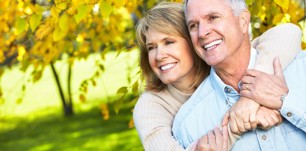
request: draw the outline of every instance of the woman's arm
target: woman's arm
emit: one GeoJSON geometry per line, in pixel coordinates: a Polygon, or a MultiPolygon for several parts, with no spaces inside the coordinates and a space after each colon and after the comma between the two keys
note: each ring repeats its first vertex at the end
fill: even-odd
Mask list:
{"type": "MultiPolygon", "coordinates": [[[[293,24],[287,23],[288,24],[283,24],[270,29],[257,38],[252,42],[252,46],[255,47],[258,52],[257,58],[256,60],[255,69],[271,74],[274,74],[273,61],[275,57],[279,57],[280,61],[284,70],[287,66],[295,57],[301,49],[301,37],[302,33],[299,27],[293,24]]],[[[238,101],[235,105],[240,111],[233,110],[229,111],[235,113],[230,115],[237,115],[233,121],[243,121],[239,123],[242,123],[245,121],[245,117],[250,120],[250,115],[256,115],[259,108],[252,110],[248,110],[252,105],[238,101]],[[246,112],[240,112],[245,108],[246,112]]],[[[244,125],[237,125],[234,127],[239,127],[245,129],[244,125]]],[[[235,133],[240,133],[242,132],[236,129],[235,133]]],[[[257,119],[264,116],[257,116],[257,119]]],[[[247,84],[249,87],[251,85],[247,84]]],[[[258,121],[255,122],[258,123],[258,121]]],[[[243,86],[244,87],[247,85],[243,86]]],[[[231,124],[234,125],[236,124],[231,124]]]]}
{"type": "Polygon", "coordinates": [[[302,34],[301,30],[298,26],[291,23],[285,23],[287,24],[282,24],[268,30],[259,37],[258,37],[252,41],[252,45],[258,52],[255,67],[254,69],[271,74],[273,74],[274,69],[273,68],[273,62],[274,58],[278,56],[280,60],[283,69],[285,69],[289,63],[293,60],[301,49],[301,42],[302,34]]]}
{"type": "Polygon", "coordinates": [[[177,151],[184,150],[182,146],[176,141],[172,135],[171,129],[174,116],[179,107],[177,109],[173,109],[171,105],[176,104],[169,104],[160,98],[150,93],[143,93],[139,99],[134,109],[133,114],[133,118],[135,126],[138,132],[138,134],[142,142],[143,146],[146,151],[150,151],[154,150],[158,151],[163,150],[173,150],[177,151]]]}

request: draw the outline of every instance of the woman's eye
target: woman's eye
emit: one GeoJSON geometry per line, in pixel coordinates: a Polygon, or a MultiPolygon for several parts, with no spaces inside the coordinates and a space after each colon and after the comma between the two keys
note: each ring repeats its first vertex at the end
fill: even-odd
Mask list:
{"type": "Polygon", "coordinates": [[[155,47],[151,46],[146,48],[148,49],[146,50],[150,51],[154,49],[154,48],[155,47]]]}
{"type": "Polygon", "coordinates": [[[168,45],[174,43],[173,41],[166,41],[165,44],[168,45]]]}

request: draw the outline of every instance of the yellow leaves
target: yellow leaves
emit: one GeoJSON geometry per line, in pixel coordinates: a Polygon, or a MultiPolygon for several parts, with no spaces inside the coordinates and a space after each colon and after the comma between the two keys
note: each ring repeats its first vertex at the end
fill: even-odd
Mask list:
{"type": "Polygon", "coordinates": [[[127,87],[122,87],[117,90],[117,95],[120,94],[126,94],[128,92],[127,87]]]}
{"type": "Polygon", "coordinates": [[[80,43],[83,43],[84,42],[84,38],[82,34],[78,34],[76,38],[76,41],[80,43]]]}
{"type": "Polygon", "coordinates": [[[304,9],[300,6],[298,2],[294,1],[291,1],[290,4],[289,9],[287,13],[290,14],[291,18],[291,22],[296,23],[304,16],[304,9]]]}
{"type": "Polygon", "coordinates": [[[126,7],[127,9],[130,13],[135,12],[136,12],[137,16],[141,16],[138,14],[137,8],[138,4],[137,6],[138,2],[137,4],[138,1],[136,0],[130,0],[126,3],[126,7]]]}
{"type": "Polygon", "coordinates": [[[249,5],[253,4],[254,0],[245,0],[246,4],[249,5]]]}
{"type": "Polygon", "coordinates": [[[102,1],[100,1],[100,12],[102,15],[102,16],[104,19],[109,17],[113,10],[113,8],[110,2],[102,1]]]}
{"type": "Polygon", "coordinates": [[[37,82],[42,76],[43,70],[38,70],[34,72],[33,73],[33,82],[37,82]]]}
{"type": "Polygon", "coordinates": [[[18,98],[15,100],[16,104],[21,104],[23,99],[22,98],[18,98]]]}
{"type": "Polygon", "coordinates": [[[90,9],[88,5],[82,4],[78,6],[77,10],[77,14],[75,15],[74,16],[75,19],[77,23],[78,23],[86,17],[90,11],[90,9]]]}
{"type": "Polygon", "coordinates": [[[135,95],[136,94],[139,92],[139,84],[137,80],[133,85],[132,87],[132,91],[135,95]]]}
{"type": "Polygon", "coordinates": [[[79,100],[83,103],[87,102],[86,101],[86,98],[84,94],[80,94],[79,96],[79,100]]]}
{"type": "Polygon", "coordinates": [[[100,105],[101,114],[104,120],[108,120],[110,116],[109,115],[109,110],[107,104],[104,104],[104,103],[100,105]]]}
{"type": "Polygon", "coordinates": [[[49,24],[44,24],[40,26],[36,32],[35,36],[37,40],[41,40],[42,39],[51,32],[52,28],[49,26],[47,25],[49,24]]]}
{"type": "Polygon", "coordinates": [[[124,7],[127,2],[127,0],[114,0],[114,4],[116,8],[124,7]]]}
{"type": "Polygon", "coordinates": [[[18,46],[18,55],[17,59],[18,61],[22,61],[23,58],[26,52],[25,48],[23,47],[25,46],[18,46]]]}
{"type": "Polygon", "coordinates": [[[59,19],[59,26],[61,30],[66,31],[69,29],[69,23],[68,25],[69,21],[69,17],[65,12],[59,19]]]}
{"type": "Polygon", "coordinates": [[[16,23],[16,34],[19,35],[27,29],[27,24],[25,19],[20,17],[18,17],[16,23]]]}
{"type": "Polygon", "coordinates": [[[4,50],[3,52],[0,48],[1,52],[0,50],[0,63],[3,63],[4,62],[6,58],[5,59],[4,50]]]}
{"type": "Polygon", "coordinates": [[[36,14],[36,13],[30,16],[30,26],[32,31],[34,32],[40,23],[41,19],[42,19],[42,15],[40,14],[36,14]]]}
{"type": "Polygon", "coordinates": [[[66,33],[65,35],[65,31],[64,33],[58,26],[56,26],[54,31],[53,32],[53,39],[55,42],[60,40],[65,37],[66,33]]]}
{"type": "Polygon", "coordinates": [[[1,21],[1,18],[0,20],[0,32],[2,32],[2,31],[6,33],[10,30],[8,25],[6,21],[1,21]]]}
{"type": "Polygon", "coordinates": [[[53,33],[53,39],[54,41],[58,41],[65,37],[66,36],[69,29],[69,17],[65,12],[59,19],[59,21],[57,25],[56,27],[55,25],[55,29],[53,33]]]}
{"type": "Polygon", "coordinates": [[[40,25],[37,30],[35,34],[36,39],[40,40],[42,39],[49,34],[51,34],[49,33],[53,30],[54,26],[54,21],[52,19],[48,18],[45,22],[45,23],[40,25]]]}
{"type": "Polygon", "coordinates": [[[279,23],[281,23],[282,20],[284,16],[284,14],[276,14],[278,15],[274,16],[273,20],[273,24],[276,25],[279,23]]]}
{"type": "Polygon", "coordinates": [[[288,12],[287,11],[289,7],[289,4],[290,0],[274,0],[274,1],[277,5],[281,7],[284,12],[288,12]]]}
{"type": "Polygon", "coordinates": [[[128,128],[133,128],[134,126],[134,122],[132,117],[130,121],[129,120],[128,128]]]}
{"type": "Polygon", "coordinates": [[[36,12],[38,14],[42,14],[44,10],[45,12],[45,9],[41,6],[37,4],[35,4],[35,7],[34,12],[36,12]]]}
{"type": "Polygon", "coordinates": [[[67,8],[67,4],[66,0],[54,0],[54,2],[56,6],[56,8],[60,9],[61,10],[65,10],[67,8]]]}
{"type": "Polygon", "coordinates": [[[31,8],[30,7],[26,7],[24,11],[27,15],[31,15],[33,12],[31,8]]]}

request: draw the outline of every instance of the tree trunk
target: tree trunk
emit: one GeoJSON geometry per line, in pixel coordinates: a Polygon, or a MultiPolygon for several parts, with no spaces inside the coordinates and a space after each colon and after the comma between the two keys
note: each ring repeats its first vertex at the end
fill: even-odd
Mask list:
{"type": "Polygon", "coordinates": [[[68,75],[67,80],[68,94],[68,103],[70,107],[71,105],[71,109],[73,109],[73,101],[72,97],[71,84],[72,70],[72,65],[73,64],[69,63],[68,68],[68,75]]]}
{"type": "Polygon", "coordinates": [[[63,107],[64,113],[65,116],[69,116],[73,115],[73,111],[72,104],[68,102],[67,103],[61,86],[58,74],[55,69],[54,63],[52,62],[50,63],[52,71],[52,72],[54,76],[57,86],[61,99],[63,107]]]}

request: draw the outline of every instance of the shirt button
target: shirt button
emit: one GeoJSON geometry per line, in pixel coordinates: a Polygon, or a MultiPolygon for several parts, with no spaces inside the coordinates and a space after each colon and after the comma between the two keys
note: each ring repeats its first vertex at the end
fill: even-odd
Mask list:
{"type": "Polygon", "coordinates": [[[291,111],[290,113],[289,111],[287,114],[288,117],[291,117],[292,115],[291,111]]]}
{"type": "Polygon", "coordinates": [[[264,134],[262,137],[262,140],[266,140],[267,138],[266,134],[265,136],[264,134]]]}

